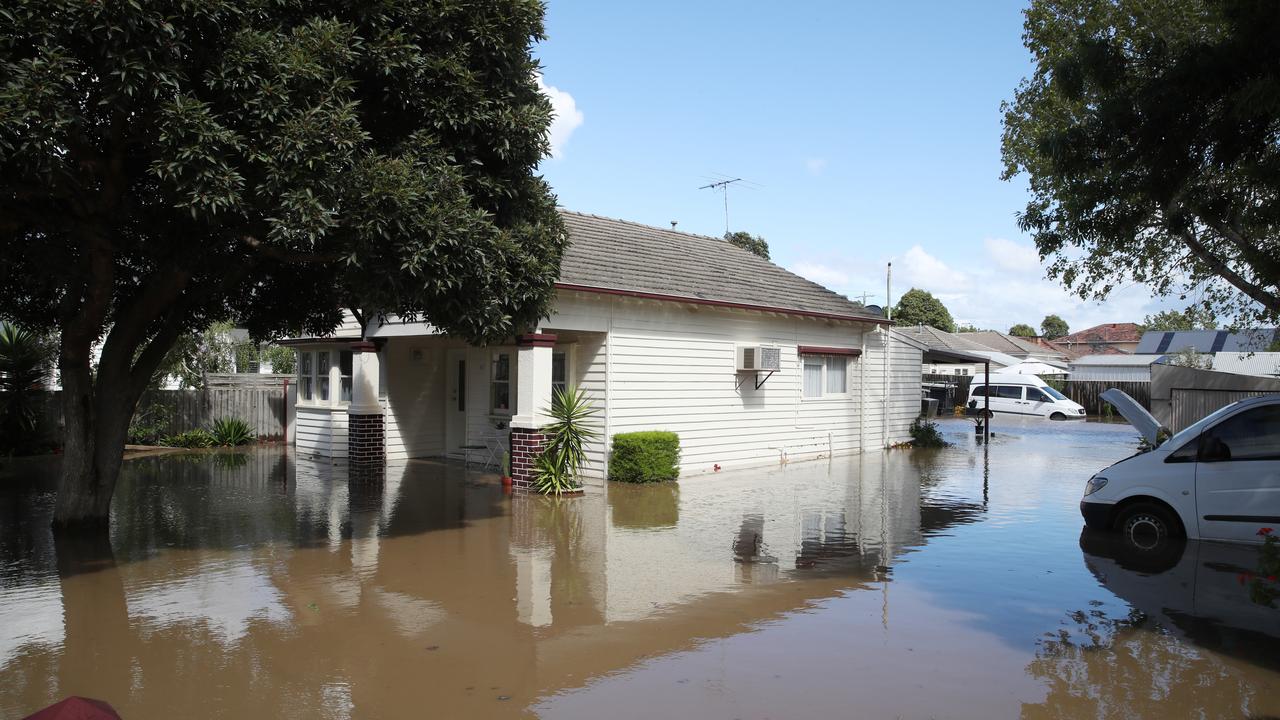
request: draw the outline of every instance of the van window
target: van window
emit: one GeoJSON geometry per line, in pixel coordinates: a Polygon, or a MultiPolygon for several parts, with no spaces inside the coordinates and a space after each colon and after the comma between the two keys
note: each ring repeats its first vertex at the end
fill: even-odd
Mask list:
{"type": "Polygon", "coordinates": [[[1006,399],[1022,399],[1022,386],[1013,386],[1001,385],[996,387],[996,391],[994,396],[1006,399]]]}
{"type": "Polygon", "coordinates": [[[1030,401],[1039,402],[1052,402],[1052,399],[1038,388],[1029,388],[1026,389],[1026,399],[1030,401]]]}
{"type": "Polygon", "coordinates": [[[1230,418],[1208,431],[1207,435],[1211,438],[1206,444],[1215,440],[1221,442],[1227,453],[1225,459],[1233,460],[1273,460],[1280,459],[1280,405],[1269,405],[1251,409],[1230,418]]]}
{"type": "Polygon", "coordinates": [[[1049,386],[1040,387],[1041,390],[1049,395],[1056,400],[1068,400],[1068,398],[1060,392],[1054,388],[1049,386]]]}
{"type": "Polygon", "coordinates": [[[978,385],[973,388],[971,392],[971,396],[976,397],[980,397],[985,395],[987,387],[983,385],[978,385]]]}

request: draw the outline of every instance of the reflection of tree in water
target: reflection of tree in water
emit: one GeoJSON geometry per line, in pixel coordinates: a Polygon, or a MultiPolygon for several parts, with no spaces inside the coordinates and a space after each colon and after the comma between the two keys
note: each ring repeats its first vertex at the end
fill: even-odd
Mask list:
{"type": "Polygon", "coordinates": [[[1095,718],[1248,716],[1262,698],[1247,674],[1215,657],[1184,644],[1139,610],[1132,610],[1125,617],[1111,618],[1096,607],[1088,611],[1078,611],[1069,615],[1069,622],[1055,634],[1047,633],[1027,671],[1043,683],[1049,692],[1043,703],[1023,704],[1022,718],[1095,718]]]}
{"type": "MultiPolygon", "coordinates": [[[[562,497],[524,495],[513,500],[512,513],[533,513],[534,543],[552,550],[550,594],[553,618],[564,618],[571,613],[577,616],[585,613],[598,621],[596,605],[592,596],[589,574],[593,566],[592,554],[600,551],[587,537],[584,498],[574,496],[562,497]]],[[[584,622],[583,617],[576,617],[578,622],[584,622]]]]}
{"type": "Polygon", "coordinates": [[[612,526],[617,528],[630,529],[654,529],[676,527],[679,517],[679,484],[673,482],[636,485],[612,483],[608,490],[608,501],[612,526]]]}

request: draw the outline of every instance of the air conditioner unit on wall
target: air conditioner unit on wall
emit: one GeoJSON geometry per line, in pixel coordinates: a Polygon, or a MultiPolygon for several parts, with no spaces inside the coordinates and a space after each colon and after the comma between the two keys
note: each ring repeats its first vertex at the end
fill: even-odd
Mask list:
{"type": "Polygon", "coordinates": [[[736,370],[740,372],[771,371],[780,371],[780,349],[776,347],[754,346],[737,346],[736,370]]]}

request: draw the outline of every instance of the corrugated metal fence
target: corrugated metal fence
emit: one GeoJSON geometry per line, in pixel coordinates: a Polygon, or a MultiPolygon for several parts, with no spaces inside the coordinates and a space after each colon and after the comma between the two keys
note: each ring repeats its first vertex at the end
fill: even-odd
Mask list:
{"type": "Polygon", "coordinates": [[[1253,390],[1225,390],[1172,388],[1170,392],[1171,408],[1170,429],[1176,433],[1200,420],[1220,408],[1243,399],[1265,395],[1280,394],[1280,391],[1253,390]]]}

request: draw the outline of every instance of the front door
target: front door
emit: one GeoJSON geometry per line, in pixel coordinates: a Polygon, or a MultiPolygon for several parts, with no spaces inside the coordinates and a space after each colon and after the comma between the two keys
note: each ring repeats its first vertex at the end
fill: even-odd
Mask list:
{"type": "Polygon", "coordinates": [[[445,415],[446,421],[446,454],[457,454],[462,452],[461,447],[467,444],[467,411],[469,399],[467,395],[467,351],[463,349],[448,350],[446,366],[446,382],[447,386],[445,415]]]}
{"type": "Polygon", "coordinates": [[[1280,534],[1280,404],[1267,404],[1240,412],[1207,429],[1202,436],[1196,474],[1197,513],[1201,537],[1210,539],[1260,541],[1259,530],[1268,526],[1280,534]]]}

